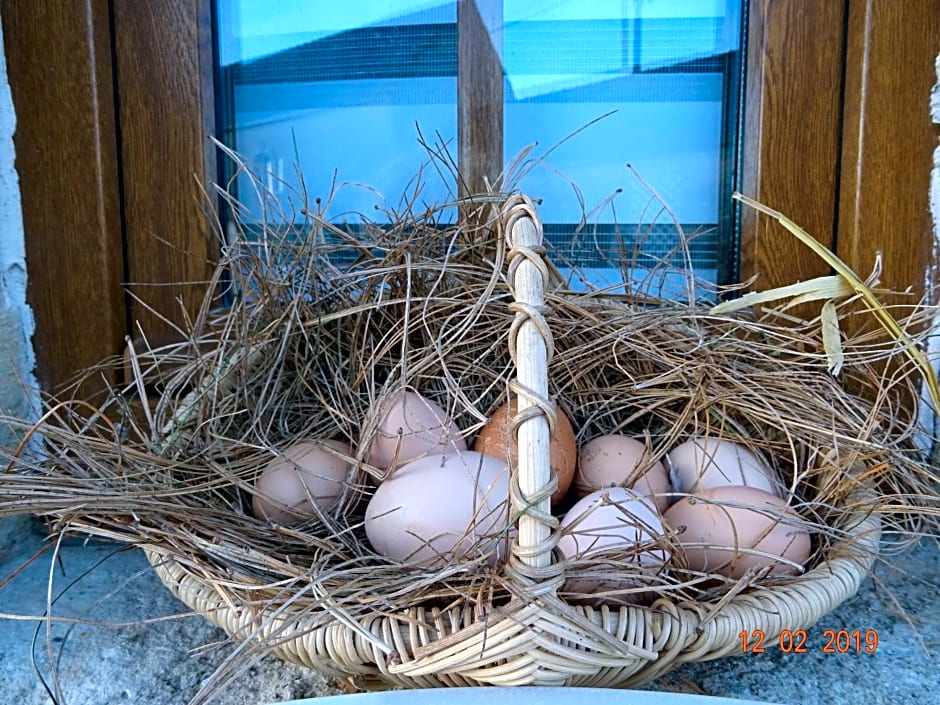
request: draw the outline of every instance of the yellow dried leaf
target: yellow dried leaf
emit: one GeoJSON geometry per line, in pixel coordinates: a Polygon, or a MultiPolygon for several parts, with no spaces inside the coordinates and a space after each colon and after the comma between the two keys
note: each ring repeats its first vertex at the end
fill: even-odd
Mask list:
{"type": "Polygon", "coordinates": [[[848,282],[853,289],[865,302],[882,327],[899,344],[900,348],[920,370],[930,395],[934,411],[940,414],[940,381],[931,362],[920,348],[916,346],[887,309],[881,302],[874,291],[851,270],[843,261],[794,222],[779,212],[735,191],[733,197],[754,209],[776,220],[791,234],[809,248],[848,282]]]}
{"type": "Polygon", "coordinates": [[[713,307],[711,313],[717,315],[722,315],[745,308],[783,299],[791,298],[796,299],[787,306],[823,299],[830,299],[848,296],[853,294],[854,290],[842,276],[834,275],[814,278],[804,281],[759,292],[751,292],[736,299],[723,302],[713,307]]]}
{"type": "Polygon", "coordinates": [[[828,371],[834,376],[838,376],[844,364],[844,359],[838,315],[833,300],[828,300],[823,305],[821,312],[821,329],[823,346],[828,362],[828,371]]]}

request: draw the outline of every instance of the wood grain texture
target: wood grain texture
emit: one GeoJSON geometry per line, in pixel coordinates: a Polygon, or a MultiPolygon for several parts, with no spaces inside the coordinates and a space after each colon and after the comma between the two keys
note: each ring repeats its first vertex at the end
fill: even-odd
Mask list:
{"type": "MultiPolygon", "coordinates": [[[[486,179],[494,185],[503,167],[503,109],[504,91],[502,62],[500,56],[501,47],[493,45],[501,40],[488,30],[477,0],[457,0],[458,51],[458,162],[463,181],[459,186],[459,195],[463,197],[484,192],[486,179]]],[[[502,16],[501,3],[488,0],[485,8],[488,16],[502,16]]]]}
{"type": "Polygon", "coordinates": [[[206,126],[210,123],[213,74],[211,43],[208,48],[205,34],[209,0],[154,0],[143,3],[132,0],[113,0],[124,194],[126,244],[130,290],[146,303],[131,302],[131,326],[136,335],[138,323],[146,335],[166,336],[173,327],[160,317],[178,324],[198,310],[219,251],[217,237],[211,230],[200,185],[216,177],[207,170],[206,126]]]}
{"type": "MultiPolygon", "coordinates": [[[[749,27],[743,168],[741,179],[742,192],[788,215],[829,248],[834,241],[841,112],[845,0],[751,0],[749,7],[749,27]]],[[[746,208],[742,209],[741,279],[760,273],[757,289],[766,289],[829,273],[828,267],[774,222],[746,208]]]]}
{"type": "Polygon", "coordinates": [[[911,286],[920,297],[925,293],[928,268],[932,263],[933,229],[929,207],[929,188],[934,149],[938,146],[937,126],[930,121],[929,96],[936,79],[934,62],[940,47],[940,0],[850,0],[845,99],[845,124],[843,145],[837,254],[863,278],[872,271],[877,251],[884,252],[882,287],[900,289],[911,286]]]}
{"type": "Polygon", "coordinates": [[[122,283],[123,265],[108,1],[6,0],[0,3],[9,78],[18,122],[14,137],[26,241],[29,303],[35,314],[36,330],[33,342],[37,358],[37,376],[44,389],[54,391],[78,371],[122,350],[126,324],[122,283]]]}

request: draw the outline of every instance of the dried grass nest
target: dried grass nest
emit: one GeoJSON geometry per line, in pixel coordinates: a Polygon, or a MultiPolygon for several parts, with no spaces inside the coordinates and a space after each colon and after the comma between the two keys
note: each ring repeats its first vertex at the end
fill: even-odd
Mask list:
{"type": "MultiPolygon", "coordinates": [[[[814,548],[807,574],[794,579],[752,574],[736,582],[686,574],[660,584],[658,600],[649,606],[570,606],[556,596],[558,569],[539,581],[513,567],[469,560],[435,568],[402,565],[373,553],[351,497],[335,511],[293,528],[259,520],[250,511],[254,479],[262,466],[295,439],[344,439],[356,447],[357,481],[368,487],[381,473],[365,462],[370,413],[385,396],[406,385],[443,405],[469,440],[506,396],[516,368],[509,351],[513,290],[507,275],[503,201],[490,194],[458,226],[439,223],[443,207],[396,215],[391,225],[346,230],[311,214],[305,228],[235,238],[218,267],[215,294],[226,280],[238,295],[221,314],[210,296],[180,342],[134,353],[132,379],[99,403],[51,397],[39,424],[3,419],[24,432],[24,443],[12,451],[0,483],[0,515],[29,512],[45,517],[55,532],[108,538],[143,547],[165,581],[181,598],[259,653],[265,651],[336,674],[400,685],[554,682],[581,685],[622,685],[650,680],[682,661],[731,653],[748,615],[774,612],[768,635],[831,609],[823,579],[829,565],[847,557],[862,579],[879,548],[880,530],[902,539],[938,532],[937,478],[915,442],[922,431],[911,408],[924,380],[908,348],[922,345],[931,307],[913,306],[893,312],[910,338],[901,341],[872,333],[871,312],[853,295],[832,303],[843,325],[839,375],[831,374],[832,351],[822,318],[795,320],[783,305],[723,313],[693,299],[680,304],[642,292],[572,291],[550,253],[544,313],[555,345],[548,372],[550,396],[570,415],[580,444],[604,432],[647,436],[656,458],[688,435],[709,433],[745,443],[770,458],[790,490],[790,501],[812,527],[814,548]],[[776,596],[784,596],[788,610],[776,609],[776,596]]],[[[111,359],[85,375],[96,376],[123,363],[111,359]]]]}

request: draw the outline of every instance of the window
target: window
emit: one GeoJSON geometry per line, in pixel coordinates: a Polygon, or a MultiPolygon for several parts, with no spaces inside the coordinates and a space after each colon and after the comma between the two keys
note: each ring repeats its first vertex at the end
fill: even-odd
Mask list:
{"type": "MultiPolygon", "coordinates": [[[[51,389],[71,378],[75,371],[123,349],[125,335],[136,333],[138,324],[153,337],[171,328],[161,317],[177,322],[195,313],[218,246],[196,183],[216,178],[215,154],[205,138],[229,94],[214,79],[213,26],[219,23],[212,0],[166,0],[143,4],[133,0],[4,0],[0,5],[9,78],[17,115],[16,147],[29,270],[29,300],[35,314],[38,376],[51,389]],[[122,291],[123,281],[160,313],[159,317],[122,291]]],[[[739,189],[790,215],[859,272],[869,273],[876,250],[884,253],[883,285],[924,293],[932,263],[933,229],[928,208],[929,176],[938,133],[927,117],[927,100],[936,78],[934,62],[940,41],[940,18],[934,0],[833,0],[746,0],[745,45],[741,50],[747,69],[742,91],[743,117],[738,134],[739,189]]],[[[818,260],[767,220],[741,212],[739,278],[761,275],[758,286],[769,287],[828,273],[818,260]]],[[[491,129],[479,134],[460,129],[458,151],[485,164],[501,163],[505,151],[518,147],[511,114],[498,121],[485,111],[495,93],[461,95],[458,85],[457,128],[484,120],[505,130],[494,145],[491,129]]],[[[456,22],[487,17],[490,0],[456,0],[456,22]]],[[[506,51],[513,37],[503,35],[504,61],[514,66],[506,51]]],[[[616,5],[631,13],[637,3],[627,0],[616,5]]],[[[493,67],[467,66],[491,77],[493,67]]],[[[513,3],[503,0],[502,12],[512,12],[513,3]]],[[[464,55],[458,40],[458,72],[464,55]]]]}
{"type": "MultiPolygon", "coordinates": [[[[547,4],[521,0],[485,0],[459,16],[457,3],[416,0],[328,6],[285,0],[218,0],[218,52],[222,89],[222,134],[281,201],[283,214],[300,213],[299,195],[328,204],[326,215],[337,222],[376,217],[375,205],[395,208],[403,193],[411,194],[417,167],[429,157],[417,139],[446,143],[468,181],[494,183],[502,167],[535,142],[535,156],[552,149],[544,164],[528,170],[516,185],[542,202],[540,213],[556,259],[574,264],[573,285],[620,283],[625,268],[637,280],[664,261],[679,269],[689,266],[682,244],[688,236],[688,254],[697,276],[717,284],[735,280],[737,243],[729,196],[736,180],[743,1],[739,0],[637,0],[591,3],[568,0],[547,4]],[[458,96],[487,93],[502,97],[496,109],[478,118],[485,140],[498,143],[498,162],[461,148],[458,96]],[[660,195],[681,225],[683,236],[647,187],[627,170],[627,161],[660,195]],[[476,38],[464,56],[457,49],[468,34],[476,38]],[[620,267],[619,253],[631,254],[620,267]]],[[[452,175],[428,168],[419,201],[436,204],[452,201],[459,190],[452,175]]],[[[255,190],[244,175],[237,181],[239,201],[252,213],[260,213],[255,190]]]]}
{"type": "MultiPolygon", "coordinates": [[[[456,2],[429,5],[425,0],[355,4],[315,4],[290,1],[275,3],[256,0],[219,0],[219,62],[223,89],[222,136],[267,183],[269,190],[287,205],[285,211],[297,211],[301,172],[309,199],[329,202],[328,215],[341,221],[362,213],[374,217],[375,204],[395,205],[428,155],[417,140],[416,125],[433,141],[435,134],[454,144],[457,130],[457,79],[456,2]]],[[[455,183],[429,178],[422,198],[441,204],[455,191],[455,183]]],[[[250,213],[258,217],[258,203],[246,176],[241,177],[237,194],[250,213]]]]}

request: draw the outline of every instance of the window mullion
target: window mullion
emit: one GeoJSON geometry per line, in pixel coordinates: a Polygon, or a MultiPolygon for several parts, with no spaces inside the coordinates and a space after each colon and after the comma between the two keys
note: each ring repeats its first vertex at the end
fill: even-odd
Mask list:
{"type": "Polygon", "coordinates": [[[458,84],[457,93],[458,127],[458,162],[461,178],[458,188],[458,196],[465,197],[485,191],[487,182],[493,184],[501,173],[503,160],[503,104],[504,100],[501,38],[502,14],[502,0],[457,0],[458,84]]]}

